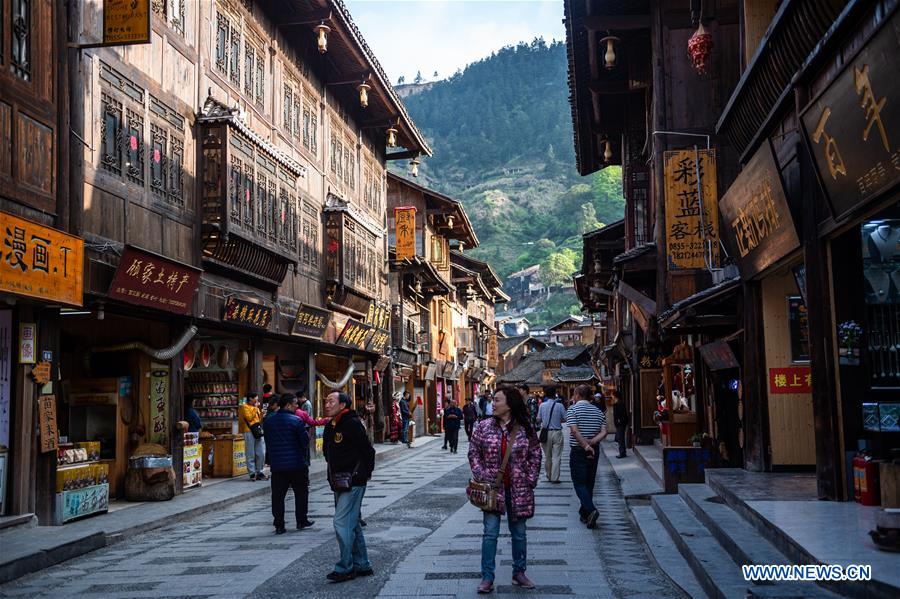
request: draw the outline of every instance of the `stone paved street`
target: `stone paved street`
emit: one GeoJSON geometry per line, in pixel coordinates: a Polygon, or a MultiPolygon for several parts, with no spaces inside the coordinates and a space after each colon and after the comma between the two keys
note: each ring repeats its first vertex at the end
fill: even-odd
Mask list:
{"type": "MultiPolygon", "coordinates": [[[[309,512],[317,525],[301,532],[292,529],[284,536],[273,535],[268,498],[239,503],[228,509],[142,535],[1,586],[0,597],[70,597],[151,598],[184,597],[405,597],[409,596],[472,597],[479,579],[481,514],[466,502],[464,490],[469,474],[465,453],[468,444],[461,440],[459,454],[451,455],[434,442],[379,465],[367,493],[362,512],[369,522],[365,534],[376,575],[337,585],[325,581],[338,555],[331,524],[332,498],[322,478],[312,482],[309,512]]],[[[538,515],[528,522],[528,573],[539,587],[530,593],[511,586],[509,535],[502,533],[498,553],[497,594],[529,594],[535,597],[683,597],[648,556],[631,520],[609,462],[602,456],[595,498],[603,514],[599,531],[589,531],[578,522],[576,498],[569,482],[554,486],[542,481],[537,491],[538,515]]],[[[564,458],[563,480],[568,481],[568,469],[564,458]]]]}

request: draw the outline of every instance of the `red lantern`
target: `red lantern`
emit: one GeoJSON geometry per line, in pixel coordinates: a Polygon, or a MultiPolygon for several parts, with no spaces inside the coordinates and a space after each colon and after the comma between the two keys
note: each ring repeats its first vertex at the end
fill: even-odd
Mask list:
{"type": "Polygon", "coordinates": [[[688,53],[692,61],[694,67],[698,74],[705,74],[708,66],[708,60],[711,54],[714,45],[712,35],[706,31],[701,22],[696,32],[691,37],[688,42],[688,53]]]}

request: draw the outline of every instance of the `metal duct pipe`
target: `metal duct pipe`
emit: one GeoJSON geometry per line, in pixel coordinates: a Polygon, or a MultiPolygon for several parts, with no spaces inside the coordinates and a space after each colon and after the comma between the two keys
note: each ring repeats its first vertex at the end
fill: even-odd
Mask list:
{"type": "Polygon", "coordinates": [[[353,375],[355,368],[354,363],[351,361],[345,374],[337,381],[332,381],[326,377],[321,373],[316,373],[320,381],[327,386],[333,389],[337,389],[347,384],[353,375]]]}
{"type": "Polygon", "coordinates": [[[96,353],[104,353],[134,350],[139,350],[153,358],[162,361],[166,361],[171,359],[178,355],[196,334],[198,331],[198,327],[194,325],[189,325],[176,342],[170,347],[159,349],[155,349],[141,342],[136,341],[117,345],[95,348],[86,356],[89,360],[90,355],[96,353]]]}

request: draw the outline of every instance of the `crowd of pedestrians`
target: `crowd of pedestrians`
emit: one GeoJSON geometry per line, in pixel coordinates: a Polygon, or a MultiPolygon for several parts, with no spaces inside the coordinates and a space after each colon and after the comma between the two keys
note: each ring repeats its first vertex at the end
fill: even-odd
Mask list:
{"type": "MultiPolygon", "coordinates": [[[[534,491],[542,472],[549,483],[559,485],[566,427],[568,432],[570,476],[578,501],[580,518],[587,528],[595,528],[600,516],[593,498],[601,442],[607,437],[606,400],[585,384],[576,388],[570,401],[559,396],[554,386],[544,386],[542,395],[529,393],[528,387],[506,387],[465,400],[463,408],[450,398],[440,416],[444,431],[444,449],[457,453],[460,428],[464,428],[469,441],[468,456],[472,477],[468,490],[471,502],[484,511],[481,556],[481,581],[476,590],[481,594],[493,592],[501,522],[504,518],[511,537],[512,583],[524,589],[536,588],[527,575],[527,522],[536,511],[534,491]]],[[[296,529],[302,530],[315,525],[308,517],[310,449],[315,443],[315,428],[324,426],[323,447],[329,485],[334,494],[333,527],[341,557],[327,578],[336,583],[374,574],[367,552],[361,508],[367,485],[373,473],[375,452],[365,425],[353,409],[351,396],[333,390],[324,400],[324,418],[312,418],[312,405],[305,393],[276,395],[267,384],[262,396],[251,392],[238,409],[239,430],[244,436],[250,480],[269,480],[263,468],[267,463],[271,474],[271,505],[275,534],[286,533],[285,502],[288,489],[293,490],[296,529]]],[[[387,432],[389,440],[410,444],[408,433],[411,416],[409,391],[399,391],[393,397],[387,432]]],[[[625,432],[628,420],[627,410],[617,391],[610,396],[620,458],[625,456],[625,432]]],[[[186,418],[193,427],[202,426],[188,398],[186,418]]]]}

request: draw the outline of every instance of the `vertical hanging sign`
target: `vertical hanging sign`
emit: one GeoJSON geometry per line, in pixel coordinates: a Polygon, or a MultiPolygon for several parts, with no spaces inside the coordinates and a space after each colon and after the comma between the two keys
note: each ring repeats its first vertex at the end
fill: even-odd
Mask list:
{"type": "MultiPolygon", "coordinates": [[[[0,446],[10,447],[9,435],[11,396],[11,372],[12,352],[11,348],[12,340],[12,310],[0,310],[0,446]]],[[[4,502],[0,498],[0,503],[4,502]]]]}
{"type": "Polygon", "coordinates": [[[669,270],[684,269],[702,269],[718,266],[718,232],[717,163],[715,150],[692,150],[665,151],[664,160],[667,263],[669,270]],[[709,252],[709,264],[707,264],[706,252],[709,252]]]}
{"type": "Polygon", "coordinates": [[[416,208],[412,206],[394,208],[395,222],[396,250],[396,260],[413,259],[416,255],[416,229],[415,220],[416,208]]]}
{"type": "Polygon", "coordinates": [[[157,443],[163,446],[167,445],[169,412],[169,366],[155,363],[151,365],[150,382],[150,405],[151,427],[149,438],[150,443],[157,443]]]}
{"type": "Polygon", "coordinates": [[[103,45],[124,45],[150,43],[151,39],[150,33],[151,29],[150,24],[151,15],[150,0],[103,0],[103,45]]]}
{"type": "Polygon", "coordinates": [[[58,449],[58,434],[56,412],[56,399],[55,395],[41,395],[38,399],[39,427],[40,431],[40,452],[45,453],[58,449]]]}

